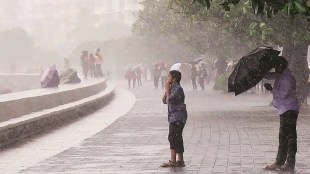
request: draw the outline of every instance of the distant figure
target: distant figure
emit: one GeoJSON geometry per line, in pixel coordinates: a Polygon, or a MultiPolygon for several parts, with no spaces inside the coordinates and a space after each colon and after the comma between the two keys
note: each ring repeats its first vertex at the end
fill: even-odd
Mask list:
{"type": "Polygon", "coordinates": [[[136,74],[136,75],[138,86],[142,86],[142,72],[141,67],[139,67],[135,70],[136,74]]]}
{"type": "Polygon", "coordinates": [[[99,47],[98,49],[97,47],[95,55],[96,57],[95,56],[96,60],[96,73],[97,77],[104,77],[104,75],[102,71],[103,56],[99,47]]]}
{"type": "Polygon", "coordinates": [[[205,66],[204,63],[200,63],[202,64],[199,66],[198,79],[198,81],[202,90],[206,89],[205,88],[205,84],[204,86],[205,80],[207,77],[207,71],[205,66]]]}
{"type": "Polygon", "coordinates": [[[131,67],[129,67],[126,72],[125,76],[126,80],[127,78],[128,84],[129,89],[131,86],[131,82],[133,78],[133,71],[131,67]]]}
{"type": "Polygon", "coordinates": [[[87,79],[89,68],[89,64],[88,51],[82,51],[82,55],[80,56],[80,60],[83,71],[84,77],[84,79],[87,79]]]}
{"type": "Polygon", "coordinates": [[[51,66],[44,71],[41,76],[41,87],[44,88],[58,87],[58,86],[60,82],[60,78],[58,72],[56,68],[56,65],[53,65],[51,66]]]}
{"type": "Polygon", "coordinates": [[[137,73],[135,69],[132,71],[132,76],[133,88],[137,87],[136,86],[137,78],[137,73]]]}
{"type": "Polygon", "coordinates": [[[153,76],[155,89],[158,89],[158,85],[160,76],[160,71],[158,65],[156,64],[153,69],[153,76]]]}
{"type": "Polygon", "coordinates": [[[80,83],[81,81],[82,80],[78,77],[77,72],[75,69],[71,68],[68,68],[60,74],[60,83],[63,84],[71,84],[80,83]]]}
{"type": "Polygon", "coordinates": [[[160,69],[159,68],[161,81],[162,89],[164,89],[168,73],[168,69],[166,67],[164,63],[162,63],[160,69]]]}
{"type": "Polygon", "coordinates": [[[95,66],[96,59],[93,53],[91,53],[89,57],[89,66],[90,74],[91,78],[94,78],[96,75],[96,66],[95,68],[96,64],[95,66]]]}
{"type": "Polygon", "coordinates": [[[198,73],[197,75],[197,70],[194,64],[191,64],[191,73],[190,77],[191,75],[191,80],[193,88],[193,90],[197,90],[197,86],[196,81],[197,77],[198,73]]]}

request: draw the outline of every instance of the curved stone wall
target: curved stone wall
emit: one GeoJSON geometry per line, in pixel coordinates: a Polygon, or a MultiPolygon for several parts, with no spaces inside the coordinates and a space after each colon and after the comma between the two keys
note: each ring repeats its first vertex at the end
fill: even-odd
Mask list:
{"type": "Polygon", "coordinates": [[[0,100],[0,122],[6,121],[15,118],[31,113],[40,111],[80,100],[87,97],[94,95],[102,91],[106,88],[107,84],[106,85],[106,80],[94,80],[92,81],[88,81],[84,83],[78,84],[62,85],[57,88],[52,88],[38,89],[21,92],[6,94],[1,95],[0,100]]]}
{"type": "MultiPolygon", "coordinates": [[[[18,118],[11,119],[7,121],[0,122],[0,150],[11,147],[12,145],[17,143],[20,144],[24,142],[27,138],[36,136],[44,133],[49,130],[57,128],[63,126],[90,114],[99,109],[103,107],[113,100],[115,88],[115,85],[102,81],[96,84],[106,86],[104,90],[98,93],[82,99],[76,101],[61,105],[48,109],[22,116],[18,118]]],[[[54,93],[55,96],[60,94],[54,93]]],[[[62,93],[65,94],[70,94],[68,93],[62,93]]],[[[90,87],[91,85],[87,85],[90,87]]]]}

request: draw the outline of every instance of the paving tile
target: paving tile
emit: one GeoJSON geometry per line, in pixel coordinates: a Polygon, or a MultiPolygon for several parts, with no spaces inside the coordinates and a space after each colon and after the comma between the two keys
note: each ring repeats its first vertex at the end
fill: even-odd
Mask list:
{"type": "MultiPolygon", "coordinates": [[[[137,96],[137,102],[131,111],[97,134],[87,139],[76,147],[72,147],[59,154],[20,172],[24,174],[45,173],[43,174],[66,173],[152,173],[158,174],[169,173],[192,174],[227,173],[231,174],[238,173],[250,174],[255,173],[261,174],[273,172],[264,171],[263,167],[273,162],[277,153],[279,120],[275,109],[271,107],[258,107],[257,104],[266,105],[270,102],[270,96],[256,95],[243,95],[236,97],[229,94],[222,94],[212,91],[191,91],[185,87],[189,118],[184,130],[184,138],[185,150],[184,157],[186,164],[185,168],[159,168],[163,162],[167,162],[170,156],[169,143],[167,139],[168,130],[167,115],[167,106],[162,104],[160,100],[163,91],[154,89],[148,84],[149,86],[129,90],[137,96]],[[250,102],[255,100],[254,104],[250,102]]],[[[297,173],[310,173],[310,153],[309,149],[310,141],[310,110],[305,109],[299,116],[298,125],[298,150],[296,168],[297,173]]]]}

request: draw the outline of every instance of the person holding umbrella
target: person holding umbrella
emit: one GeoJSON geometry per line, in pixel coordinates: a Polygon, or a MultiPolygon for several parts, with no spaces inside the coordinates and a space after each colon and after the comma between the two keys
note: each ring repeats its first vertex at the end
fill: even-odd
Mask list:
{"type": "Polygon", "coordinates": [[[300,106],[297,98],[296,89],[296,80],[290,69],[288,69],[288,62],[282,56],[278,56],[281,51],[275,50],[271,47],[259,47],[257,48],[241,58],[235,66],[233,71],[228,79],[228,92],[234,92],[236,96],[248,90],[258,84],[263,78],[275,80],[273,88],[270,84],[265,84],[264,86],[267,90],[272,91],[273,97],[273,104],[278,110],[280,117],[279,140],[278,154],[274,163],[265,167],[264,170],[274,170],[293,171],[295,167],[295,158],[297,150],[297,138],[296,125],[300,106]],[[275,72],[271,74],[270,70],[275,67],[275,72]]]}
{"type": "Polygon", "coordinates": [[[299,110],[299,103],[297,98],[296,89],[296,80],[292,72],[288,67],[288,63],[282,56],[278,56],[278,58],[274,65],[275,71],[274,73],[269,73],[265,75],[265,79],[275,79],[274,85],[272,88],[271,84],[267,83],[264,85],[267,91],[272,91],[273,97],[273,104],[278,110],[280,117],[279,140],[278,152],[277,154],[276,161],[272,164],[265,167],[265,170],[272,170],[293,171],[295,167],[295,158],[297,150],[297,135],[296,126],[299,110]]]}

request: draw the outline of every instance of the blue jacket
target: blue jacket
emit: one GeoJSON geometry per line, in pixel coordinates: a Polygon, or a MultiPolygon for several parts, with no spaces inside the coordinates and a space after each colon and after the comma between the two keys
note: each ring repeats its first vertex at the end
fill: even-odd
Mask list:
{"type": "Polygon", "coordinates": [[[180,85],[179,83],[173,83],[170,90],[170,96],[169,94],[167,101],[168,99],[168,122],[170,123],[174,122],[181,121],[184,123],[186,123],[187,119],[187,115],[186,104],[184,103],[185,97],[183,89],[180,85]]]}

